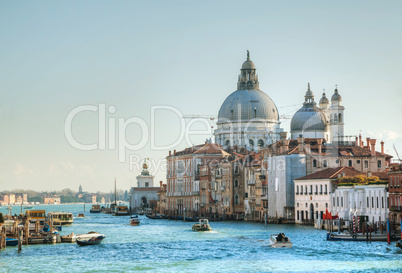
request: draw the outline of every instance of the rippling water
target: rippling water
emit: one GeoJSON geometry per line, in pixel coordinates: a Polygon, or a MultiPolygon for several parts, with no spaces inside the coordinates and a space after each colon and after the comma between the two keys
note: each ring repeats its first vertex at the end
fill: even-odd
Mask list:
{"type": "MultiPolygon", "coordinates": [[[[212,232],[197,233],[191,231],[192,223],[180,221],[152,220],[140,215],[141,222],[139,226],[129,226],[129,216],[114,217],[106,214],[90,214],[88,205],[84,218],[75,218],[72,226],[63,226],[62,234],[68,234],[72,232],[76,234],[97,231],[107,236],[99,246],[79,247],[75,244],[35,245],[24,246],[19,254],[16,247],[10,247],[0,252],[0,272],[126,272],[142,270],[152,272],[265,272],[269,271],[300,272],[402,272],[402,250],[384,242],[330,242],[325,240],[326,231],[315,230],[311,227],[288,225],[270,225],[242,222],[211,222],[212,232]],[[275,249],[269,247],[268,239],[270,234],[284,232],[293,241],[293,249],[275,249]]],[[[43,207],[47,211],[68,211],[76,215],[83,210],[83,205],[56,205],[54,206],[35,206],[35,209],[43,207]]],[[[13,213],[20,213],[20,207],[13,207],[13,213]]],[[[5,212],[5,208],[1,207],[0,212],[5,212]]]]}

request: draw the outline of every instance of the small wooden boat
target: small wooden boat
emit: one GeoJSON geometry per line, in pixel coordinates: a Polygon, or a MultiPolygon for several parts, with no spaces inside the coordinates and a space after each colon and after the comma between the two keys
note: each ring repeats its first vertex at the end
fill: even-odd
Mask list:
{"type": "Polygon", "coordinates": [[[18,239],[8,238],[6,238],[6,246],[17,246],[18,244],[18,239]]]}
{"type": "Polygon", "coordinates": [[[75,237],[74,233],[72,233],[68,235],[61,236],[61,242],[66,243],[72,243],[76,242],[76,235],[75,237]]]}
{"type": "Polygon", "coordinates": [[[282,233],[278,234],[272,234],[269,240],[271,247],[276,248],[291,248],[293,244],[292,243],[288,237],[287,237],[282,233]]]}
{"type": "Polygon", "coordinates": [[[24,209],[33,209],[33,206],[25,206],[24,209]]]}
{"type": "Polygon", "coordinates": [[[84,218],[85,217],[84,213],[78,213],[77,216],[79,218],[84,218]]]}
{"type": "Polygon", "coordinates": [[[88,239],[79,239],[78,237],[76,241],[78,245],[82,246],[93,245],[97,245],[101,243],[101,241],[106,237],[103,235],[98,235],[100,236],[90,238],[88,239]]]}
{"type": "Polygon", "coordinates": [[[208,219],[201,219],[200,218],[199,223],[195,223],[192,227],[192,230],[197,232],[206,231],[211,231],[212,229],[209,224],[208,219]]]}
{"type": "Polygon", "coordinates": [[[53,233],[49,233],[45,234],[32,234],[28,239],[28,244],[52,244],[57,242],[57,235],[53,233]]]}
{"type": "Polygon", "coordinates": [[[125,206],[119,205],[115,207],[115,210],[113,214],[115,216],[125,216],[130,215],[128,208],[128,206],[125,206]]]}
{"type": "Polygon", "coordinates": [[[396,247],[398,247],[402,249],[402,240],[400,240],[396,243],[396,247]]]}

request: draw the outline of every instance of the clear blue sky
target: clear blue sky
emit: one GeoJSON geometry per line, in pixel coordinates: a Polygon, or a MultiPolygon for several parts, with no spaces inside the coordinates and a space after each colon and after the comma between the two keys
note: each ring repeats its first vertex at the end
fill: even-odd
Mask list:
{"type": "MultiPolygon", "coordinates": [[[[151,105],[168,105],[178,108],[183,114],[216,115],[224,99],[235,90],[240,67],[248,49],[257,68],[261,88],[274,100],[281,114],[292,115],[298,107],[284,107],[302,103],[308,81],[317,99],[325,88],[329,97],[337,83],[345,108],[346,134],[368,136],[386,141],[386,151],[394,156],[393,143],[402,154],[402,128],[400,119],[402,112],[402,32],[402,1],[113,1],[1,1],[0,9],[0,190],[21,188],[39,190],[56,190],[68,187],[78,191],[79,184],[87,191],[112,191],[114,177],[118,178],[118,188],[127,189],[134,184],[138,170],[130,171],[128,163],[118,163],[117,150],[79,151],[67,143],[64,133],[64,121],[69,112],[79,105],[103,103],[117,107],[115,114],[108,114],[108,118],[122,118],[139,117],[149,122],[151,105]]],[[[172,113],[166,112],[156,118],[156,139],[158,144],[171,143],[177,135],[179,120],[172,113]]],[[[74,134],[82,142],[91,143],[97,140],[98,116],[89,112],[80,116],[74,123],[74,134]]],[[[165,158],[169,151],[151,151],[150,142],[140,151],[130,153],[156,160],[165,158]]],[[[128,139],[134,143],[138,141],[139,127],[133,126],[127,131],[128,139]]],[[[161,169],[155,173],[156,181],[165,180],[165,173],[161,169]]],[[[204,141],[206,135],[191,138],[196,144],[204,141]]],[[[288,131],[290,121],[286,121],[282,125],[288,131]]],[[[186,147],[183,141],[176,149],[186,147]]]]}

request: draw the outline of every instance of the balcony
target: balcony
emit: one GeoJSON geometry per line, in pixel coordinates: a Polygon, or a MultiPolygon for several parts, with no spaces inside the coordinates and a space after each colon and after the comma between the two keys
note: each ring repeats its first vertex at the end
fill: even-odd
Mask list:
{"type": "Polygon", "coordinates": [[[255,180],[247,180],[247,185],[254,186],[255,184],[255,180]]]}
{"type": "Polygon", "coordinates": [[[199,196],[199,191],[192,191],[191,194],[193,196],[199,196]]]}

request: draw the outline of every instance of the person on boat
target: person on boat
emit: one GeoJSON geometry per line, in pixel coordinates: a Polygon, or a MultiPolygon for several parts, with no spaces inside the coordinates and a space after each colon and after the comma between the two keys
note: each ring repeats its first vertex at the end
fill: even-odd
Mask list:
{"type": "Polygon", "coordinates": [[[283,237],[282,233],[279,233],[276,239],[277,239],[278,242],[282,241],[283,237]]]}

